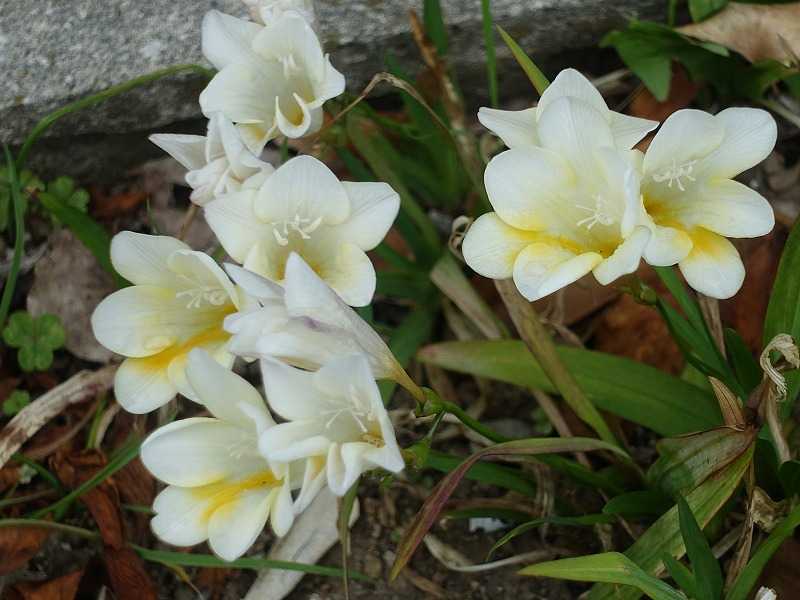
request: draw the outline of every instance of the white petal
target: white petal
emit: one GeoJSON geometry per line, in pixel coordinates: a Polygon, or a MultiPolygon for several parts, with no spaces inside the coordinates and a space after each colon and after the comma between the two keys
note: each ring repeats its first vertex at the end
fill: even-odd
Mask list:
{"type": "Polygon", "coordinates": [[[116,400],[126,411],[136,414],[144,414],[159,408],[174,398],[178,391],[168,377],[166,368],[154,368],[148,359],[129,358],[122,362],[115,375],[114,386],[114,392],[116,400]]]}
{"type": "Polygon", "coordinates": [[[340,245],[335,255],[327,257],[327,259],[318,266],[319,273],[323,280],[330,285],[345,302],[351,306],[367,306],[372,300],[376,286],[376,274],[373,266],[369,258],[363,250],[354,244],[346,243],[340,245]]]}
{"type": "Polygon", "coordinates": [[[294,521],[294,506],[291,494],[291,488],[287,480],[284,485],[276,492],[276,496],[273,502],[270,522],[273,530],[277,537],[282,537],[288,533],[294,521]]]}
{"type": "Polygon", "coordinates": [[[777,126],[775,120],[769,112],[754,108],[733,107],[723,110],[713,118],[724,130],[724,137],[718,148],[704,160],[701,167],[704,173],[712,177],[731,178],[756,165],[766,158],[775,146],[777,135],[777,126]]]}
{"type": "Polygon", "coordinates": [[[603,260],[602,255],[592,252],[584,253],[577,255],[572,252],[554,244],[534,243],[525,248],[518,256],[514,266],[513,278],[516,285],[521,294],[530,301],[535,301],[576,281],[588,273],[603,260]]]}
{"type": "Polygon", "coordinates": [[[246,380],[222,366],[203,350],[195,349],[189,355],[186,373],[190,385],[197,395],[200,402],[205,405],[214,416],[226,422],[235,424],[244,429],[254,431],[264,428],[264,423],[271,425],[275,423],[266,409],[265,403],[258,391],[246,380]]]}
{"type": "Polygon", "coordinates": [[[276,107],[275,120],[279,130],[284,135],[289,138],[298,138],[303,137],[309,134],[313,122],[312,111],[309,106],[300,95],[295,92],[292,95],[292,100],[285,99],[282,104],[279,98],[276,99],[276,107]]]}
{"type": "Polygon", "coordinates": [[[221,146],[226,159],[234,176],[242,182],[264,168],[269,172],[275,171],[271,165],[262,161],[248,149],[241,138],[237,129],[229,119],[225,118],[222,113],[215,113],[209,122],[209,128],[214,127],[218,133],[221,146]]]}
{"type": "Polygon", "coordinates": [[[97,340],[108,349],[125,356],[142,357],[153,355],[163,350],[176,341],[183,330],[183,314],[186,308],[175,300],[175,292],[164,288],[147,285],[136,285],[118,290],[107,297],[96,307],[91,319],[92,329],[97,340]]]}
{"type": "MultiPolygon", "coordinates": [[[[295,515],[302,513],[311,503],[326,484],[327,482],[324,456],[314,456],[302,461],[303,465],[303,478],[299,493],[294,502],[293,510],[295,515]]],[[[300,464],[296,462],[292,466],[300,464]]]]}
{"type": "Polygon", "coordinates": [[[570,163],[579,175],[591,169],[592,163],[592,149],[600,147],[614,147],[614,141],[610,126],[603,113],[584,101],[568,97],[562,97],[551,102],[540,116],[538,124],[539,134],[542,146],[559,154],[570,163]]]}
{"type": "Polygon", "coordinates": [[[745,277],[745,269],[737,250],[728,240],[721,236],[712,232],[698,228],[690,232],[693,243],[693,247],[691,253],[679,263],[680,270],[692,288],[708,296],[719,299],[726,299],[731,297],[740,289],[745,277]]]}
{"type": "Polygon", "coordinates": [[[615,145],[618,149],[625,150],[632,148],[650,132],[657,128],[659,123],[656,121],[635,117],[611,111],[610,112],[610,126],[615,145]]]}
{"type": "Polygon", "coordinates": [[[207,161],[205,156],[206,146],[206,139],[204,136],[181,134],[152,134],[148,139],[153,143],[173,157],[183,166],[190,171],[201,168],[206,165],[207,161]]]}
{"type": "Polygon", "coordinates": [[[482,125],[494,133],[510,148],[521,146],[535,146],[538,142],[538,137],[536,123],[536,108],[530,108],[518,111],[499,110],[487,107],[481,107],[478,112],[478,119],[482,125]]]}
{"type": "Polygon", "coordinates": [[[605,113],[608,109],[605,101],[600,93],[588,79],[578,71],[568,67],[560,72],[543,93],[537,107],[537,113],[540,118],[546,108],[560,98],[566,97],[580,100],[601,113],[605,113]]]}
{"type": "Polygon", "coordinates": [[[210,227],[217,237],[227,253],[235,260],[241,263],[246,259],[248,252],[261,240],[272,236],[272,226],[262,222],[256,217],[253,206],[257,192],[253,190],[247,190],[224,196],[206,205],[205,210],[205,217],[210,227]]]}
{"type": "Polygon", "coordinates": [[[284,419],[292,421],[315,419],[320,417],[320,411],[325,409],[327,405],[323,396],[314,385],[314,373],[298,369],[273,360],[261,360],[261,366],[262,378],[265,390],[265,394],[270,407],[284,419]]]}
{"type": "Polygon", "coordinates": [[[325,58],[319,41],[313,30],[304,19],[295,13],[286,13],[282,15],[262,29],[253,41],[253,48],[261,56],[267,59],[278,60],[292,57],[296,65],[296,69],[302,72],[302,77],[320,81],[324,78],[325,64],[325,58]]]}
{"type": "Polygon", "coordinates": [[[680,229],[655,225],[649,242],[644,253],[644,257],[647,263],[656,266],[670,266],[676,264],[688,255],[692,247],[692,240],[686,232],[680,229]]]}
{"type": "MultiPolygon", "coordinates": [[[[283,78],[278,66],[270,63],[259,63],[255,65],[240,63],[232,63],[218,72],[200,95],[200,103],[203,113],[208,116],[221,111],[227,118],[236,123],[255,124],[268,129],[272,127],[274,112],[274,99],[279,93],[283,78]]],[[[251,150],[260,152],[260,148],[253,148],[248,144],[251,150]]]]}
{"type": "Polygon", "coordinates": [[[333,225],[344,222],[350,214],[350,202],[344,187],[329,168],[320,161],[308,155],[302,155],[291,159],[278,168],[266,181],[260,191],[254,207],[257,216],[266,223],[279,222],[291,222],[298,215],[313,221],[321,217],[323,224],[333,225]]]}
{"type": "Polygon", "coordinates": [[[172,253],[178,250],[190,250],[186,244],[172,237],[147,235],[128,231],[123,231],[114,236],[111,243],[110,254],[113,266],[122,277],[135,284],[160,286],[169,288],[173,286],[174,276],[167,267],[167,260],[172,253]]]}
{"type": "Polygon", "coordinates": [[[162,491],[154,500],[153,509],[157,514],[151,521],[151,527],[155,535],[164,542],[174,545],[184,547],[194,545],[205,541],[208,536],[208,519],[205,514],[208,502],[203,499],[199,499],[191,489],[169,486],[162,491]]]}
{"type": "Polygon", "coordinates": [[[484,174],[484,179],[488,196],[493,207],[501,219],[515,228],[534,231],[545,229],[549,224],[558,219],[558,215],[552,214],[558,210],[563,191],[573,185],[574,177],[567,163],[554,153],[545,149],[532,147],[510,149],[494,157],[488,164],[484,174]]]}
{"type": "MultiPolygon", "coordinates": [[[[234,286],[221,267],[209,256],[203,252],[187,250],[181,250],[173,253],[168,260],[168,266],[173,273],[179,276],[179,282],[172,287],[179,289],[183,288],[189,290],[197,288],[222,289],[227,297],[225,301],[238,305],[238,295],[234,286]]],[[[215,302],[222,299],[218,298],[215,302]]]]}
{"type": "Polygon", "coordinates": [[[325,430],[325,421],[305,420],[281,423],[263,432],[259,438],[259,452],[270,461],[288,462],[309,457],[323,455],[327,452],[331,442],[324,434],[325,430]]]}
{"type": "Polygon", "coordinates": [[[252,434],[252,456],[242,456],[234,450],[241,448],[247,439],[248,433],[236,425],[211,418],[196,417],[173,422],[158,429],[149,436],[142,445],[141,458],[148,470],[157,478],[171,485],[193,487],[211,484],[241,472],[245,466],[256,466],[264,462],[257,454],[257,438],[252,434]]]}
{"type": "Polygon", "coordinates": [[[332,65],[328,56],[326,56],[324,73],[322,81],[312,81],[316,100],[309,105],[319,108],[324,101],[338,96],[344,92],[345,88],[345,76],[332,65]]]}
{"type": "Polygon", "coordinates": [[[327,464],[328,486],[333,493],[338,496],[344,496],[362,473],[366,470],[364,464],[364,455],[375,448],[369,444],[360,442],[350,442],[352,443],[336,444],[332,445],[328,455],[327,464]]]}
{"type": "Polygon", "coordinates": [[[231,63],[244,62],[254,59],[254,55],[251,48],[252,42],[255,37],[263,28],[257,24],[225,14],[215,10],[211,10],[205,14],[202,24],[202,51],[205,57],[219,71],[231,63]]]}
{"type": "Polygon", "coordinates": [[[768,201],[756,191],[741,183],[727,179],[708,180],[703,186],[692,191],[696,199],[681,210],[682,221],[687,224],[701,226],[726,237],[743,238],[757,237],[769,233],[775,225],[774,211],[768,201]]]}
{"type": "Polygon", "coordinates": [[[328,396],[341,398],[350,403],[353,393],[357,393],[363,398],[369,399],[371,405],[377,399],[379,411],[384,411],[383,404],[379,401],[380,394],[365,357],[359,353],[347,356],[341,356],[326,364],[313,374],[313,384],[316,389],[328,396]]]}
{"type": "Polygon", "coordinates": [[[231,279],[249,295],[261,301],[272,300],[283,300],[284,292],[281,286],[253,272],[231,263],[225,263],[224,267],[231,279]]]}
{"type": "Polygon", "coordinates": [[[659,176],[671,169],[691,161],[700,160],[717,148],[723,139],[724,127],[711,114],[695,109],[683,109],[675,112],[666,119],[646,151],[643,164],[646,182],[648,177],[659,176]]]}
{"type": "Polygon", "coordinates": [[[513,274],[514,262],[521,251],[530,244],[536,241],[537,235],[508,225],[493,212],[480,216],[469,229],[463,241],[462,250],[466,262],[471,268],[482,276],[494,279],[503,279],[510,278],[513,274]]]}
{"type": "Polygon", "coordinates": [[[350,201],[350,217],[336,228],[336,235],[366,251],[372,250],[381,242],[388,232],[398,213],[400,205],[399,195],[388,184],[381,182],[341,182],[350,201]]]}
{"type": "Polygon", "coordinates": [[[221,506],[214,511],[208,523],[208,536],[209,546],[215,554],[224,560],[231,561],[241,557],[253,544],[264,528],[270,513],[271,503],[276,492],[275,488],[267,486],[241,492],[231,501],[221,506]]]}
{"type": "Polygon", "coordinates": [[[616,248],[613,254],[598,264],[592,271],[600,285],[607,285],[622,276],[633,272],[638,268],[645,248],[650,238],[650,230],[644,226],[638,226],[628,238],[616,248]]]}

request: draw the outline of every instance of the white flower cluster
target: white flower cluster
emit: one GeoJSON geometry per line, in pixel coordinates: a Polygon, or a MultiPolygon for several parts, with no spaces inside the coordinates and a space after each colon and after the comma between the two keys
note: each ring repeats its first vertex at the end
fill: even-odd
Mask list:
{"type": "Polygon", "coordinates": [[[708,296],[721,299],[732,297],[743,284],[745,270],[736,248],[726,239],[764,236],[775,226],[772,208],[760,194],[732,178],[762,161],[773,149],[777,133],[775,121],[767,111],[750,108],[729,108],[715,115],[693,109],[679,110],[664,121],[645,154],[631,148],[660,124],[612,112],[594,86],[576,70],[568,69],[561,72],[543,94],[537,106],[520,112],[480,108],[479,121],[501,138],[509,149],[492,158],[485,171],[486,192],[495,211],[479,217],[464,238],[463,253],[468,264],[479,274],[496,279],[512,278],[520,292],[529,300],[537,300],[591,273],[604,285],[636,270],[642,257],[652,266],[678,265],[690,286],[708,296]]]}
{"type": "Polygon", "coordinates": [[[367,253],[385,237],[399,210],[399,195],[387,184],[341,182],[323,163],[310,156],[295,157],[276,169],[259,158],[265,142],[278,136],[299,137],[315,132],[322,122],[322,103],[344,91],[344,77],[330,65],[308,20],[314,17],[309,1],[245,0],[256,20],[247,22],[212,10],[203,21],[203,53],[219,70],[199,99],[209,122],[207,136],[157,135],[151,139],[187,167],[193,202],[204,207],[206,219],[229,255],[244,266],[226,265],[227,272],[210,257],[171,237],[122,232],[113,238],[110,257],[116,270],[133,285],[109,295],[91,316],[94,335],[104,346],[125,357],[115,377],[116,400],[129,412],[146,413],[166,404],[179,393],[204,406],[211,416],[181,419],[158,429],[144,441],[140,454],[147,469],[168,485],[154,501],[153,531],[163,540],[182,547],[206,541],[221,558],[232,561],[246,552],[269,521],[275,533],[283,536],[324,485],[341,497],[365,471],[376,468],[398,472],[405,466],[375,378],[392,378],[419,396],[420,392],[379,336],[351,307],[370,304],[377,279],[367,253]],[[252,385],[231,371],[236,356],[260,361],[267,402],[252,385]]]}

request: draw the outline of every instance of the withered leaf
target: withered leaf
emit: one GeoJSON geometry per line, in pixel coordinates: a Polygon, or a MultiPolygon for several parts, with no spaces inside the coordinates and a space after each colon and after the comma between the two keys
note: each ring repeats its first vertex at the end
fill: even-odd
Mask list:
{"type": "Polygon", "coordinates": [[[35,583],[31,582],[24,582],[14,585],[12,589],[12,594],[16,594],[16,598],[20,600],[72,600],[76,597],[81,579],[83,575],[83,570],[81,569],[56,578],[48,581],[35,583]]]}
{"type": "Polygon", "coordinates": [[[7,574],[24,566],[37,553],[49,534],[48,530],[41,528],[17,527],[5,527],[0,529],[0,575],[7,574]]]}

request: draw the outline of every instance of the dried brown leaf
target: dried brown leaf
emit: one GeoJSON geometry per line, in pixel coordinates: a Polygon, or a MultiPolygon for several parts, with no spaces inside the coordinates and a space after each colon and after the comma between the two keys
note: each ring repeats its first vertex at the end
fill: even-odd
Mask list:
{"type": "Polygon", "coordinates": [[[49,531],[43,528],[4,527],[0,529],[0,575],[4,575],[22,567],[37,553],[49,534],[49,531]]]}
{"type": "Polygon", "coordinates": [[[719,44],[736,51],[752,62],[767,59],[772,59],[783,62],[792,62],[796,56],[800,55],[800,3],[775,4],[767,5],[732,2],[726,8],[707,20],[681,27],[679,31],[694,38],[719,44]]]}
{"type": "Polygon", "coordinates": [[[83,569],[78,570],[45,582],[24,582],[13,585],[12,592],[21,600],[72,600],[76,597],[83,574],[83,569]]]}

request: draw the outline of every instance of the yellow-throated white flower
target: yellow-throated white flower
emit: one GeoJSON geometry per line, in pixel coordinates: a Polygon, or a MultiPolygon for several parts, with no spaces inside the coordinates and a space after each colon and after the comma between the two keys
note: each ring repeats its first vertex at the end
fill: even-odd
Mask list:
{"type": "Polygon", "coordinates": [[[497,135],[510,148],[541,145],[538,123],[547,107],[559,98],[568,97],[577,99],[587,103],[600,113],[609,125],[614,144],[618,149],[625,150],[630,149],[648,133],[658,126],[658,122],[622,114],[608,109],[605,101],[599,92],[588,79],[574,69],[569,68],[561,71],[541,96],[537,106],[519,111],[512,111],[481,107],[478,113],[478,119],[487,128],[497,135]]]}
{"type": "Polygon", "coordinates": [[[253,543],[269,520],[277,536],[285,535],[291,527],[296,512],[291,492],[304,482],[318,491],[324,483],[324,472],[317,467],[315,475],[302,474],[306,463],[272,465],[259,453],[258,437],[275,425],[259,393],[242,378],[221,366],[202,350],[195,350],[189,355],[187,378],[197,397],[213,416],[182,419],[159,428],[146,439],[141,448],[141,460],[152,474],[169,485],[155,499],[153,507],[156,514],[150,523],[154,532],[162,541],[179,546],[190,546],[207,540],[214,553],[226,560],[238,559],[253,543]]]}
{"type": "Polygon", "coordinates": [[[116,373],[115,382],[115,396],[124,409],[136,413],[145,413],[162,406],[178,393],[193,398],[192,390],[186,383],[185,369],[188,353],[194,348],[206,348],[222,365],[231,366],[234,357],[226,349],[230,335],[223,328],[224,318],[240,308],[238,292],[221,267],[206,254],[192,250],[184,243],[171,237],[146,235],[126,231],[115,235],[111,245],[111,260],[118,273],[135,285],[118,290],[103,300],[94,311],[91,321],[94,334],[98,341],[107,348],[126,357],[116,373]]]}
{"type": "Polygon", "coordinates": [[[149,136],[151,141],[168,153],[187,169],[186,182],[193,190],[190,197],[195,204],[204,205],[219,195],[240,190],[244,188],[257,188],[274,170],[271,165],[261,160],[246,148],[233,124],[220,113],[216,113],[209,119],[207,136],[180,134],[156,134],[149,136]]]}
{"type": "Polygon", "coordinates": [[[421,391],[410,378],[381,337],[308,266],[299,255],[292,253],[287,260],[285,281],[282,287],[238,266],[229,264],[225,266],[233,281],[254,301],[241,311],[226,317],[225,327],[232,335],[229,347],[231,352],[249,359],[269,358],[314,371],[338,356],[361,353],[366,357],[374,378],[395,380],[416,397],[421,398],[421,391]]]}
{"type": "Polygon", "coordinates": [[[642,214],[638,172],[628,157],[629,152],[616,149],[613,132],[604,114],[583,100],[565,96],[549,102],[537,122],[538,146],[513,147],[494,157],[487,166],[484,177],[488,196],[495,211],[479,217],[468,231],[463,244],[463,254],[468,265],[481,275],[496,279],[512,278],[519,290],[528,300],[536,300],[573,282],[591,271],[599,282],[604,285],[636,269],[651,232],[641,224],[642,214]]]}
{"type": "Polygon", "coordinates": [[[206,219],[229,255],[249,269],[279,284],[284,280],[287,259],[292,252],[299,254],[314,271],[339,294],[344,301],[353,306],[369,305],[377,283],[374,268],[365,251],[374,249],[387,233],[399,210],[399,195],[386,183],[340,182],[327,166],[311,156],[297,156],[279,167],[263,184],[259,190],[245,190],[219,198],[206,206],[206,219]]]}
{"type": "Polygon", "coordinates": [[[276,361],[262,360],[262,373],[267,400],[272,410],[287,421],[274,426],[261,433],[258,444],[262,454],[272,461],[287,462],[310,457],[324,457],[327,483],[333,494],[343,496],[363,472],[375,468],[382,468],[392,472],[401,472],[404,464],[392,425],[366,358],[361,355],[351,355],[335,359],[315,372],[303,371],[276,361]]]}
{"type": "Polygon", "coordinates": [[[649,263],[662,266],[678,264],[688,283],[695,289],[709,296],[721,299],[730,297],[738,291],[744,279],[745,271],[737,250],[726,238],[745,238],[761,236],[771,231],[774,225],[774,215],[770,204],[756,191],[732,178],[762,161],[773,150],[777,133],[775,121],[767,111],[750,108],[729,108],[715,115],[690,108],[672,114],[660,128],[643,158],[641,187],[644,207],[652,221],[653,236],[645,252],[645,258],[649,263]]]}
{"type": "Polygon", "coordinates": [[[237,125],[244,141],[253,152],[260,153],[265,143],[281,134],[291,138],[297,138],[316,132],[322,124],[324,102],[344,92],[344,77],[331,64],[312,28],[301,15],[293,11],[284,12],[264,26],[210,10],[202,22],[202,46],[204,55],[219,71],[200,95],[200,104],[205,116],[220,112],[237,125]]]}

